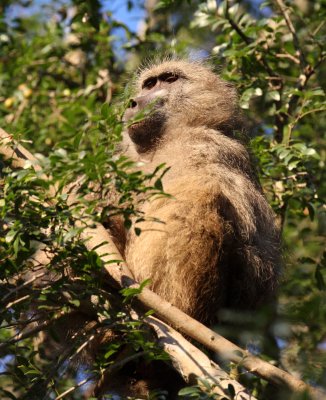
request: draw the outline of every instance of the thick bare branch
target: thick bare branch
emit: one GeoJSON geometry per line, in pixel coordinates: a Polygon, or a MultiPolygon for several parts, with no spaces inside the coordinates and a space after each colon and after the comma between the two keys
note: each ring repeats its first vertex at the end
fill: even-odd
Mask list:
{"type": "Polygon", "coordinates": [[[177,370],[182,372],[183,377],[186,382],[194,383],[194,378],[202,378],[212,385],[212,392],[228,398],[228,390],[229,384],[233,386],[235,393],[234,399],[249,400],[254,400],[255,398],[245,390],[243,386],[236,381],[231,379],[229,375],[195,346],[185,339],[182,335],[166,324],[154,317],[151,316],[144,319],[155,331],[161,343],[164,343],[164,349],[169,355],[177,370]]]}

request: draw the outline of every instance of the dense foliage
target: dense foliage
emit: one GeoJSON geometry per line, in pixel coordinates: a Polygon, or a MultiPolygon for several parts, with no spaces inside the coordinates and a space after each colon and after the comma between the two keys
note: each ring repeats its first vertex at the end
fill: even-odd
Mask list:
{"type": "MultiPolygon", "coordinates": [[[[225,79],[231,81],[239,90],[241,106],[247,116],[251,148],[264,189],[278,217],[283,230],[284,274],[275,307],[254,314],[238,315],[222,311],[217,331],[310,383],[326,388],[326,256],[323,252],[326,234],[325,183],[325,95],[325,2],[271,0],[259,5],[259,1],[166,0],[142,2],[136,1],[112,2],[117,7],[125,3],[131,18],[136,7],[145,7],[145,17],[136,33],[118,20],[114,12],[105,12],[99,0],[37,2],[8,0],[0,4],[0,127],[12,134],[39,159],[48,178],[35,172],[29,162],[21,171],[0,159],[0,397],[4,399],[28,399],[55,398],[78,383],[64,398],[82,399],[87,386],[93,377],[114,366],[119,349],[127,347],[147,360],[167,359],[142,323],[133,321],[128,312],[133,293],[127,291],[120,293],[109,287],[101,272],[101,262],[95,254],[87,251],[73,223],[83,212],[104,223],[109,214],[121,214],[127,228],[131,228],[131,217],[139,215],[134,197],[141,192],[145,197],[160,194],[163,165],[149,175],[129,172],[130,162],[115,152],[122,130],[121,118],[128,90],[123,89],[130,74],[142,60],[172,53],[183,56],[206,57],[225,79]],[[47,351],[47,341],[35,348],[35,337],[57,319],[66,324],[71,312],[77,313],[87,304],[93,304],[96,296],[96,309],[90,310],[99,321],[78,334],[59,358],[52,360],[47,351]],[[107,341],[101,355],[90,369],[72,367],[70,362],[98,328],[116,331],[118,339],[107,341]],[[48,267],[55,278],[52,284],[39,284],[46,271],[37,268],[38,280],[32,278],[30,257],[41,244],[52,257],[48,267]],[[79,191],[83,206],[67,207],[64,186],[82,177],[79,191]],[[98,199],[110,199],[110,186],[119,196],[116,208],[108,201],[100,208],[98,199]],[[35,319],[30,304],[43,311],[35,319]],[[56,192],[49,195],[49,188],[54,186],[56,192]],[[96,190],[96,200],[88,195],[96,190]]],[[[239,366],[238,371],[246,385],[261,399],[269,398],[266,383],[243,372],[239,366]]],[[[210,398],[194,386],[179,394],[196,398],[210,398]]],[[[273,391],[271,399],[285,398],[273,391]]],[[[153,398],[165,398],[163,393],[153,393],[153,398]]]]}

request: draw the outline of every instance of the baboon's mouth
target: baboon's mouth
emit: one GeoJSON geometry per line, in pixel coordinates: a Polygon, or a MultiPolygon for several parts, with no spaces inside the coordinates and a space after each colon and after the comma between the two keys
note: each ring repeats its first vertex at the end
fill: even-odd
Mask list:
{"type": "Polygon", "coordinates": [[[128,129],[129,135],[133,136],[134,135],[137,133],[141,132],[146,129],[147,122],[146,119],[143,119],[139,121],[136,121],[132,123],[128,126],[128,129]]]}
{"type": "Polygon", "coordinates": [[[163,132],[164,120],[164,116],[159,113],[155,113],[149,116],[148,116],[141,120],[131,123],[128,127],[128,134],[131,140],[138,146],[147,151],[153,147],[158,141],[163,132]]]}
{"type": "Polygon", "coordinates": [[[133,122],[128,126],[128,130],[131,129],[135,129],[139,127],[143,127],[149,123],[151,119],[150,116],[147,116],[140,120],[133,122]]]}
{"type": "Polygon", "coordinates": [[[141,125],[145,123],[145,120],[144,119],[140,121],[133,122],[129,127],[132,127],[141,125]]]}
{"type": "Polygon", "coordinates": [[[141,121],[134,122],[128,126],[128,129],[129,133],[134,132],[136,130],[144,128],[146,124],[146,121],[145,120],[141,120],[141,121]]]}

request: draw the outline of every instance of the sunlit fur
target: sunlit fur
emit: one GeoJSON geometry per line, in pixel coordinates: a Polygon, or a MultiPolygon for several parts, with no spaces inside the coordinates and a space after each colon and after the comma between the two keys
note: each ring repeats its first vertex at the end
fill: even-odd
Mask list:
{"type": "MultiPolygon", "coordinates": [[[[164,162],[170,168],[163,180],[164,190],[173,196],[149,201],[142,208],[147,221],[136,224],[142,231],[140,236],[135,235],[132,228],[129,232],[125,254],[127,263],[138,281],[151,278],[150,287],[157,293],[190,315],[204,322],[212,322],[219,308],[226,306],[239,308],[256,306],[271,295],[277,286],[279,274],[279,233],[275,223],[275,217],[263,194],[253,172],[247,150],[234,136],[234,131],[240,127],[241,119],[236,92],[232,85],[224,81],[206,66],[198,62],[171,60],[142,69],[135,85],[135,93],[141,94],[142,82],[149,77],[158,75],[165,71],[174,72],[183,77],[170,85],[164,104],[158,111],[165,117],[164,131],[153,146],[143,152],[135,147],[126,130],[124,138],[124,152],[135,161],[141,161],[144,172],[153,171],[156,166],[164,162]],[[161,223],[147,220],[153,217],[159,219],[161,223]]],[[[149,135],[156,135],[155,127],[151,125],[149,135]]]]}

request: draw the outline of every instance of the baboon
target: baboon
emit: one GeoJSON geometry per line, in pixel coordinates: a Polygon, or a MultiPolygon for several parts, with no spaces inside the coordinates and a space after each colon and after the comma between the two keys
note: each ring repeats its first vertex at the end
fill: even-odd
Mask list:
{"type": "MultiPolygon", "coordinates": [[[[224,81],[203,63],[171,59],[142,70],[134,86],[134,94],[123,117],[126,125],[121,151],[136,163],[134,167],[148,173],[163,163],[169,168],[163,178],[164,191],[171,196],[151,198],[142,203],[140,211],[144,214],[144,220],[136,225],[142,230],[139,236],[132,227],[127,233],[119,219],[112,218],[108,223],[113,238],[123,254],[129,267],[138,282],[150,278],[150,288],[158,294],[186,313],[204,323],[209,324],[216,320],[218,310],[225,307],[241,309],[255,307],[272,295],[277,285],[280,271],[279,233],[274,215],[265,198],[252,166],[249,154],[245,147],[235,136],[243,124],[236,91],[232,85],[224,81]],[[139,113],[146,115],[142,120],[138,119],[139,113]]],[[[131,363],[108,378],[98,390],[97,396],[106,391],[145,398],[149,390],[159,387],[169,388],[169,393],[176,393],[181,384],[174,372],[168,369],[163,372],[164,362],[158,361],[151,364],[151,368],[142,368],[141,361],[136,367],[131,363]]],[[[69,337],[74,339],[75,333],[92,325],[91,315],[87,323],[84,315],[78,314],[65,317],[55,327],[64,338],[62,331],[70,331],[69,337]]],[[[99,329],[98,337],[86,352],[94,354],[107,338],[114,341],[114,335],[104,326],[104,333],[99,329]]]]}
{"type": "Polygon", "coordinates": [[[279,234],[274,215],[264,196],[251,164],[249,153],[241,142],[236,139],[236,132],[241,130],[242,119],[236,91],[232,85],[224,81],[203,63],[178,60],[169,60],[151,66],[142,70],[135,84],[135,95],[130,101],[124,117],[128,127],[123,138],[124,153],[137,163],[137,167],[146,172],[153,171],[156,166],[163,163],[170,168],[163,178],[164,191],[172,196],[147,201],[141,208],[146,220],[137,225],[141,230],[141,235],[136,235],[132,229],[128,234],[124,253],[128,265],[138,282],[150,278],[150,288],[177,307],[193,317],[205,323],[210,323],[215,319],[217,310],[222,307],[243,308],[255,307],[272,294],[277,285],[279,274],[279,234]],[[151,111],[141,120],[134,118],[149,107],[151,111]],[[152,217],[162,222],[153,222],[152,217]]]}

